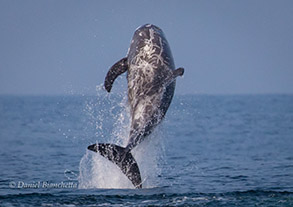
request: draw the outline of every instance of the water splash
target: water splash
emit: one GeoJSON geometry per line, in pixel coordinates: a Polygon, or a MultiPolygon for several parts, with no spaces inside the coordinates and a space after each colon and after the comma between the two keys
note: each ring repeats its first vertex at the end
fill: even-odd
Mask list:
{"type": "Polygon", "coordinates": [[[74,171],[67,169],[65,170],[64,171],[64,176],[69,180],[74,180],[74,181],[78,180],[78,176],[74,171]]]}
{"type": "MultiPolygon", "coordinates": [[[[106,143],[112,143],[121,146],[126,146],[128,139],[130,128],[130,114],[127,100],[127,96],[125,92],[106,94],[101,92],[102,87],[97,87],[97,96],[93,99],[87,102],[84,110],[89,118],[89,126],[95,128],[95,142],[106,143]]],[[[105,158],[96,153],[87,150],[80,162],[79,171],[79,188],[134,188],[131,182],[122,172],[117,166],[105,158]]],[[[158,128],[142,143],[132,150],[132,153],[138,164],[143,182],[143,187],[146,188],[156,187],[160,185],[159,176],[161,172],[160,164],[164,155],[164,151],[161,138],[163,134],[161,128],[158,128]]]]}
{"type": "Polygon", "coordinates": [[[107,160],[101,156],[95,153],[89,152],[91,151],[86,151],[86,153],[81,160],[79,170],[80,168],[79,183],[79,188],[85,189],[92,188],[133,188],[132,184],[116,165],[111,162],[107,160]]]}

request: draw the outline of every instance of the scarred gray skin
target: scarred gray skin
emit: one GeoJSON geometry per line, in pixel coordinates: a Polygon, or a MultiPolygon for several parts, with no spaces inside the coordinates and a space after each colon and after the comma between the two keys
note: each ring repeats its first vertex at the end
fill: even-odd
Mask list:
{"type": "Polygon", "coordinates": [[[131,127],[129,139],[126,149],[130,150],[143,141],[146,136],[150,134],[153,130],[162,120],[165,115],[173,97],[175,86],[175,78],[174,73],[175,67],[171,51],[168,43],[162,30],[156,26],[147,24],[140,27],[135,31],[127,56],[128,72],[127,76],[128,82],[128,98],[130,106],[131,118],[131,127]]]}

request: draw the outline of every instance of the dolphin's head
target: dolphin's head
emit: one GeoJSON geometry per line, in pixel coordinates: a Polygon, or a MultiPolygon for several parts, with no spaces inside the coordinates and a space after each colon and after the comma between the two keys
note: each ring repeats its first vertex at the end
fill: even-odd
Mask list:
{"type": "Polygon", "coordinates": [[[127,54],[128,58],[130,57],[130,59],[134,57],[139,51],[147,45],[147,47],[149,47],[151,43],[152,44],[160,45],[161,43],[162,38],[166,39],[165,38],[163,31],[158,27],[152,24],[146,24],[137,28],[133,36],[130,47],[127,54]]]}
{"type": "Polygon", "coordinates": [[[134,34],[134,37],[141,39],[149,39],[151,38],[150,31],[155,32],[153,33],[161,34],[162,32],[162,30],[158,27],[152,24],[147,24],[143,25],[137,28],[134,34]]]}

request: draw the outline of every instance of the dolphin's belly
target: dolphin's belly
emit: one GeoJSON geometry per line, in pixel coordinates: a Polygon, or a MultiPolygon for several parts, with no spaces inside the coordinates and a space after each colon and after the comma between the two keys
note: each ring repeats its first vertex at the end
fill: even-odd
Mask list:
{"type": "Polygon", "coordinates": [[[137,75],[141,72],[136,72],[132,71],[134,72],[128,74],[129,85],[128,90],[128,100],[130,105],[131,119],[131,126],[129,143],[133,144],[133,143],[137,144],[142,141],[144,137],[151,133],[155,126],[157,126],[162,120],[171,102],[174,92],[175,85],[175,81],[168,85],[161,84],[161,82],[158,83],[157,78],[153,77],[148,74],[141,75],[143,74],[137,75]]]}
{"type": "Polygon", "coordinates": [[[136,71],[134,71],[128,75],[128,97],[130,106],[132,122],[132,127],[137,129],[138,128],[142,128],[151,122],[156,123],[160,118],[160,106],[162,102],[163,97],[166,90],[164,85],[157,85],[154,77],[148,73],[141,72],[143,69],[136,71]]]}

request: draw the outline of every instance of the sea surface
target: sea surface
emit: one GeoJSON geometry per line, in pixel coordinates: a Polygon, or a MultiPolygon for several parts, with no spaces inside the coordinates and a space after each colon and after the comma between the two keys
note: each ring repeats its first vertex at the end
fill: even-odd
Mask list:
{"type": "Polygon", "coordinates": [[[0,96],[0,206],[293,206],[293,95],[175,95],[164,121],[147,139],[132,152],[140,168],[143,181],[143,189],[134,189],[130,182],[117,167],[96,153],[87,150],[88,145],[98,142],[110,142],[124,146],[127,142],[130,122],[126,94],[107,95],[104,91],[94,96],[75,95],[67,96],[0,96]]]}

